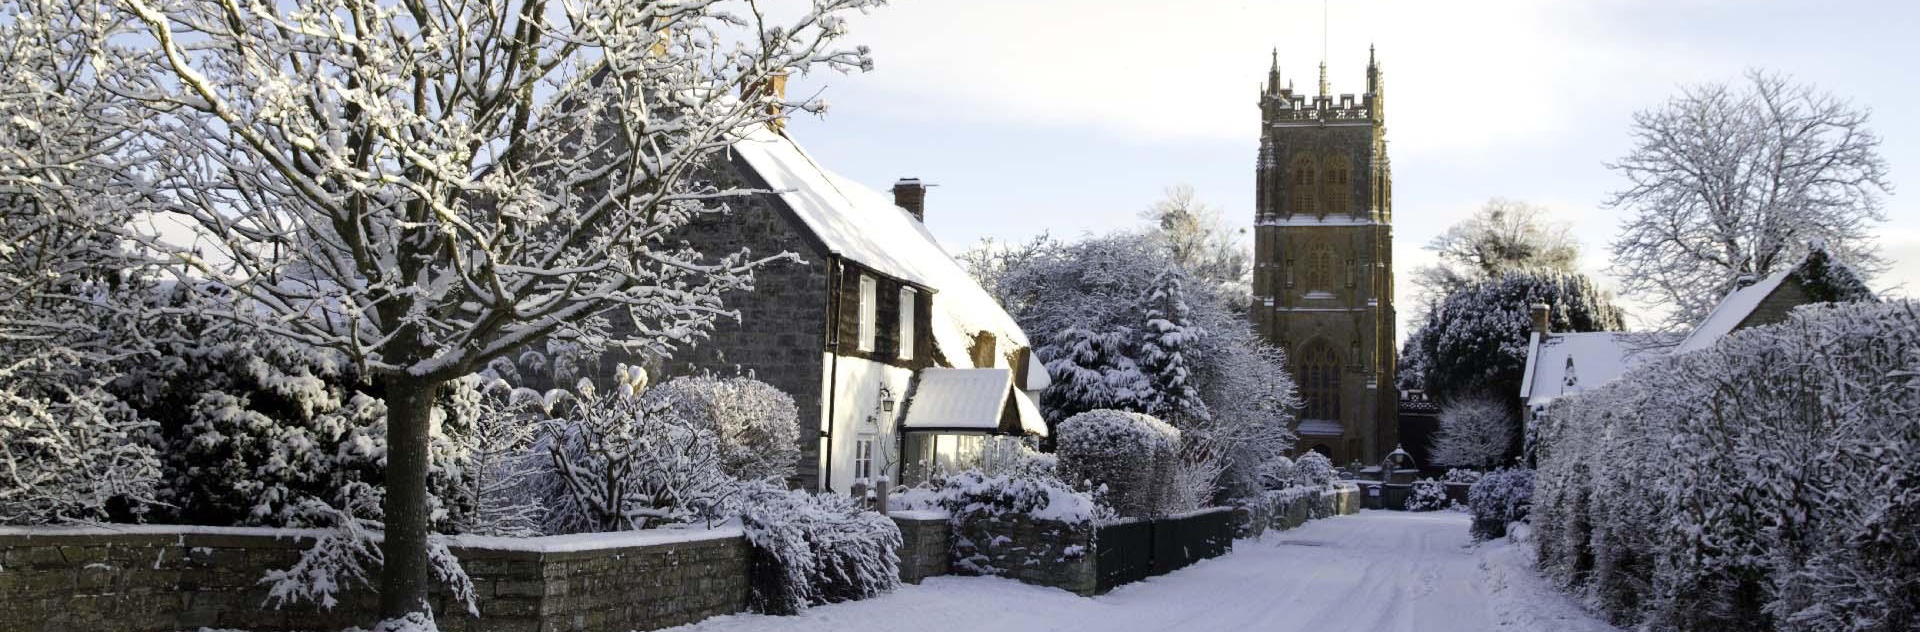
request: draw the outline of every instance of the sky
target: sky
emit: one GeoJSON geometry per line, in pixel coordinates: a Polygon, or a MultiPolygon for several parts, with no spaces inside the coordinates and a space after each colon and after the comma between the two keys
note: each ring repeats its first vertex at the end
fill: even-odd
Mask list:
{"type": "MultiPolygon", "coordinates": [[[[856,74],[821,73],[794,79],[789,96],[816,95],[830,104],[824,117],[796,116],[791,135],[831,169],[880,190],[909,175],[937,185],[927,196],[927,226],[953,251],[987,238],[1015,242],[1045,232],[1064,238],[1140,226],[1139,214],[1172,186],[1185,184],[1237,226],[1251,225],[1259,120],[1256,93],[1276,48],[1284,76],[1302,90],[1312,90],[1324,49],[1333,93],[1362,93],[1368,46],[1376,46],[1386,81],[1389,152],[1394,166],[1395,256],[1401,314],[1412,312],[1411,270],[1433,259],[1421,246],[1495,196],[1534,202],[1571,225],[1583,248],[1583,267],[1607,284],[1608,247],[1624,215],[1603,203],[1625,181],[1604,166],[1627,152],[1632,113],[1659,105],[1685,85],[1740,80],[1748,68],[1782,72],[1868,109],[1894,184],[1878,240],[1894,266],[1874,284],[1905,296],[1920,287],[1920,85],[1912,65],[1920,56],[1920,4],[1908,1],[1504,0],[1328,0],[1305,0],[1143,2],[1132,0],[899,0],[851,22],[850,42],[871,45],[875,70],[856,74]]],[[[1640,326],[1656,321],[1650,308],[1626,302],[1640,326]]]]}

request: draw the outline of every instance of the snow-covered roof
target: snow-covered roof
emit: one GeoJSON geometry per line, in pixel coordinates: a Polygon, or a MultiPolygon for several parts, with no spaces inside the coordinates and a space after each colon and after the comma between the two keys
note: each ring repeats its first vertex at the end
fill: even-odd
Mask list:
{"type": "MultiPolygon", "coordinates": [[[[992,298],[910,213],[894,204],[892,197],[827,170],[785,135],[759,127],[733,146],[736,152],[771,187],[830,252],[878,272],[933,290],[931,334],[942,355],[955,366],[972,369],[971,351],[974,334],[991,331],[1000,342],[1026,348],[1029,342],[1013,318],[992,298]]],[[[1030,385],[1037,380],[1030,374],[1025,381],[1030,385]]]]}
{"type": "Polygon", "coordinates": [[[1636,344],[1627,332],[1550,333],[1543,342],[1538,333],[1532,334],[1529,357],[1523,376],[1520,396],[1531,404],[1540,404],[1557,397],[1593,389],[1613,380],[1634,364],[1658,354],[1660,346],[1645,344],[1636,344]]]}
{"type": "Polygon", "coordinates": [[[994,432],[1000,429],[1003,410],[1011,398],[1023,432],[1045,436],[1046,426],[1037,406],[1026,392],[1013,389],[1012,370],[1003,368],[983,369],[936,368],[922,370],[903,425],[904,429],[977,430],[983,432],[994,432]]]}
{"type": "Polygon", "coordinates": [[[1709,346],[1731,332],[1749,317],[1765,298],[1773,293],[1796,267],[1787,267],[1753,284],[1729,293],[1693,330],[1675,349],[1676,353],[1689,351],[1709,346]]]}
{"type": "Polygon", "coordinates": [[[1305,419],[1300,422],[1296,429],[1297,433],[1301,435],[1326,436],[1338,436],[1344,434],[1344,430],[1338,421],[1334,420],[1314,419],[1305,419]]]}

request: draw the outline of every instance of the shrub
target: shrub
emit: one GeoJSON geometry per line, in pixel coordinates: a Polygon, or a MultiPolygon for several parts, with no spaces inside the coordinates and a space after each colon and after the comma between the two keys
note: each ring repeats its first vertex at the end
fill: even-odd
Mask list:
{"type": "Polygon", "coordinates": [[[1405,508],[1409,511],[1434,511],[1444,509],[1449,505],[1444,484],[1438,480],[1426,479],[1413,482],[1405,508]]]}
{"type": "Polygon", "coordinates": [[[940,492],[938,504],[949,512],[955,524],[961,524],[977,516],[999,516],[1005,514],[1019,514],[1035,519],[1074,523],[1094,522],[1099,512],[1092,495],[1074,489],[1058,479],[1050,476],[1022,476],[988,475],[976,470],[969,470],[948,478],[940,492]]]}
{"type": "Polygon", "coordinates": [[[1801,307],[1779,324],[1738,330],[1709,347],[1652,361],[1600,389],[1556,400],[1539,431],[1540,487],[1535,515],[1542,571],[1625,625],[1686,631],[1722,629],[1884,631],[1920,628],[1920,512],[1920,458],[1920,340],[1920,316],[1911,302],[1801,307]]]}
{"type": "Polygon", "coordinates": [[[1261,487],[1265,490],[1277,490],[1297,486],[1299,481],[1295,460],[1281,456],[1271,459],[1260,468],[1258,477],[1261,487]]]}
{"type": "Polygon", "coordinates": [[[758,612],[781,615],[793,614],[812,605],[866,599],[899,587],[899,562],[896,551],[903,541],[896,525],[887,516],[863,510],[853,498],[834,494],[814,495],[799,491],[781,489],[767,483],[751,483],[746,494],[740,520],[754,551],[750,572],[750,604],[758,612]]]}
{"type": "Polygon", "coordinates": [[[1331,486],[1337,477],[1337,473],[1329,458],[1319,453],[1309,451],[1295,460],[1297,484],[1305,486],[1322,487],[1331,486]]]}
{"type": "Polygon", "coordinates": [[[800,455],[797,410],[791,397],[771,385],[745,377],[723,378],[703,377],[677,377],[646,391],[644,399],[648,408],[672,416],[688,426],[703,428],[713,433],[719,441],[720,465],[727,475],[743,480],[792,477],[800,455]]]}
{"type": "Polygon", "coordinates": [[[1163,514],[1172,490],[1180,445],[1180,432],[1171,426],[1148,415],[1112,410],[1095,410],[1076,415],[1058,424],[1056,453],[1062,478],[1091,490],[1103,490],[1102,500],[1121,516],[1149,517],[1163,514]]]}
{"type": "Polygon", "coordinates": [[[1478,482],[1485,474],[1477,470],[1457,468],[1448,469],[1441,480],[1446,483],[1459,483],[1470,484],[1478,482]]]}
{"type": "Polygon", "coordinates": [[[49,392],[35,392],[34,381],[20,374],[33,359],[0,370],[0,425],[0,524],[32,524],[70,521],[131,520],[150,506],[162,474],[154,450],[141,439],[156,425],[110,395],[95,387],[70,388],[48,382],[49,392]]]}
{"type": "Polygon", "coordinates": [[[1472,534],[1476,539],[1483,540],[1505,537],[1507,523],[1525,520],[1531,507],[1534,483],[1534,471],[1529,469],[1501,469],[1488,474],[1469,489],[1469,506],[1472,516],[1472,534]]]}
{"type": "Polygon", "coordinates": [[[737,480],[724,473],[722,443],[711,428],[665,412],[660,403],[648,404],[634,387],[644,382],[644,375],[636,369],[620,374],[619,383],[611,392],[599,393],[584,379],[572,393],[549,396],[553,416],[544,423],[548,434],[542,441],[553,463],[554,501],[549,510],[548,532],[585,532],[642,529],[668,524],[717,519],[726,511],[726,504],[741,490],[737,480]]]}

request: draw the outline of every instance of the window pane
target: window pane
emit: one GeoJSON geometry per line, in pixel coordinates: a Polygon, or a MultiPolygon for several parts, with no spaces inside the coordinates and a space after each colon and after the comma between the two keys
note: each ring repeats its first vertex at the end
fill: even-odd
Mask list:
{"type": "Polygon", "coordinates": [[[877,284],[874,278],[862,275],[859,281],[859,311],[858,350],[872,352],[875,347],[877,312],[877,284]]]}

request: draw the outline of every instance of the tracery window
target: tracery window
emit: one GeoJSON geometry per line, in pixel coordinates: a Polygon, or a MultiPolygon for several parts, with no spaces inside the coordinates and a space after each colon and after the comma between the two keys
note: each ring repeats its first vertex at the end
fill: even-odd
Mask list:
{"type": "Polygon", "coordinates": [[[1333,289],[1334,267],[1334,256],[1330,249],[1323,245],[1316,248],[1308,255],[1306,266],[1306,285],[1309,290],[1329,290],[1333,289]]]}
{"type": "Polygon", "coordinates": [[[1291,197],[1290,204],[1292,214],[1316,214],[1318,210],[1316,203],[1316,191],[1318,187],[1317,170],[1314,160],[1308,155],[1302,154],[1293,161],[1288,189],[1291,197]]]}
{"type": "Polygon", "coordinates": [[[1322,340],[1316,340],[1306,345],[1296,361],[1300,390],[1305,406],[1302,412],[1302,419],[1335,420],[1340,419],[1339,394],[1341,363],[1339,355],[1333,346],[1322,340]]]}
{"type": "Polygon", "coordinates": [[[1339,155],[1331,155],[1326,158],[1324,173],[1325,192],[1324,197],[1326,212],[1330,214],[1344,214],[1350,212],[1350,168],[1346,157],[1339,155]]]}

